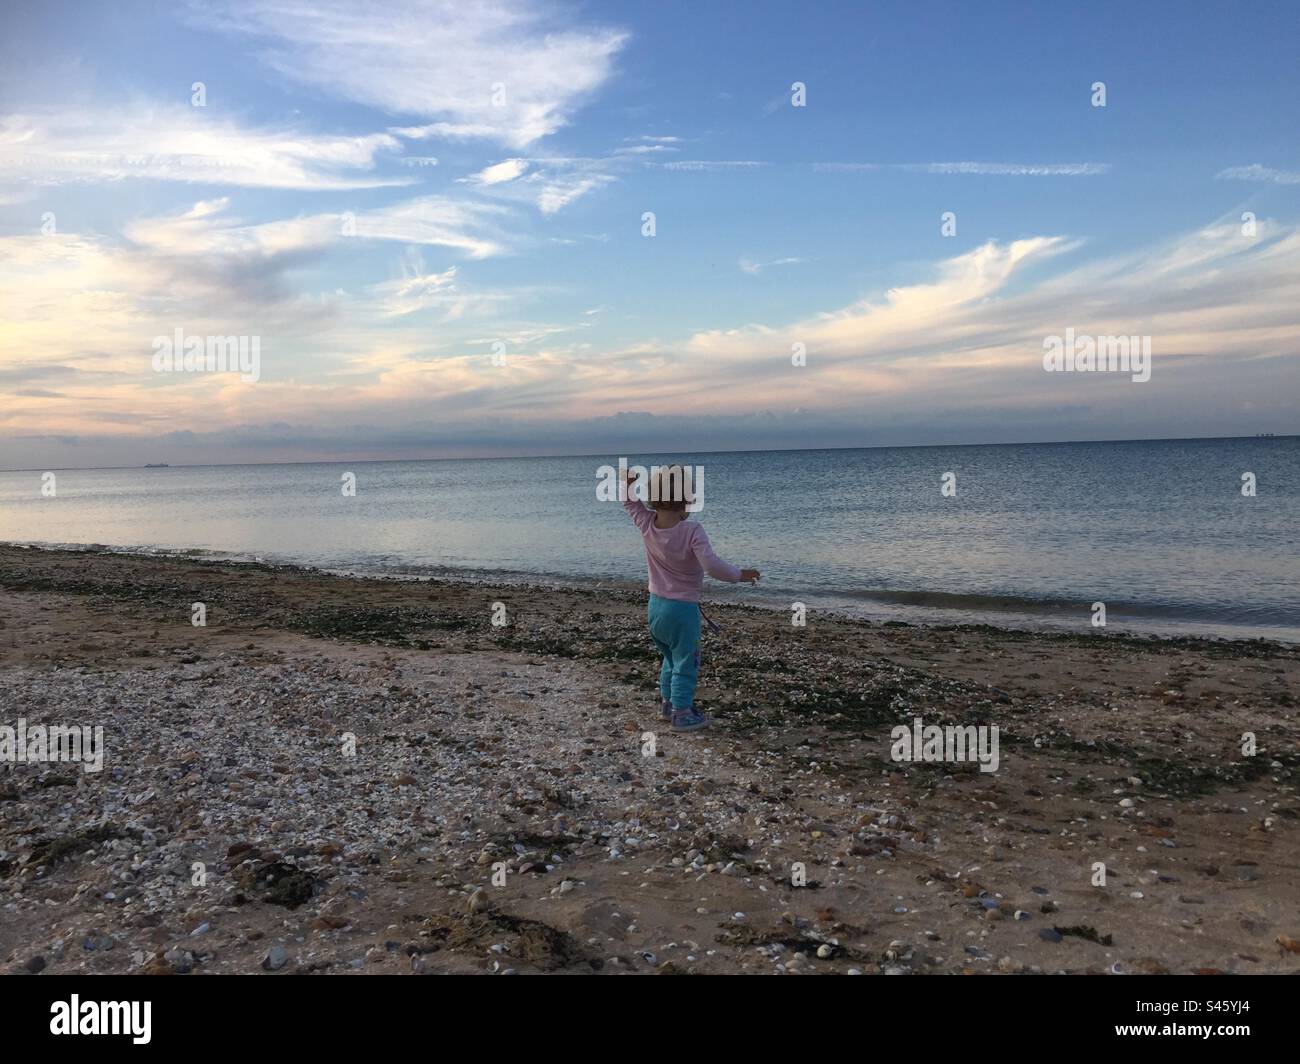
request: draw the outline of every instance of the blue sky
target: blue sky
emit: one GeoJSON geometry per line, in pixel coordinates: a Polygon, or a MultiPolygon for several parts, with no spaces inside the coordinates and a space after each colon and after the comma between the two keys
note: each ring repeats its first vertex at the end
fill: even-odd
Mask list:
{"type": "Polygon", "coordinates": [[[7,4],[0,43],[0,467],[129,463],[166,453],[179,462],[986,442],[1296,431],[1300,310],[1299,22],[1286,4],[685,4],[343,4],[256,0],[221,4],[7,4]],[[1152,379],[1043,372],[1043,338],[1065,331],[1152,336],[1152,379]],[[152,342],[180,327],[188,335],[258,336],[260,377],[154,371],[152,342]],[[806,107],[791,106],[792,83],[806,84],[806,107]],[[943,212],[955,212],[956,235],[941,234],[943,212]],[[643,212],[655,212],[655,236],[642,236],[643,212]],[[807,365],[791,365],[793,343],[806,346],[807,365]],[[192,106],[192,83],[204,83],[205,106],[192,106]]]}

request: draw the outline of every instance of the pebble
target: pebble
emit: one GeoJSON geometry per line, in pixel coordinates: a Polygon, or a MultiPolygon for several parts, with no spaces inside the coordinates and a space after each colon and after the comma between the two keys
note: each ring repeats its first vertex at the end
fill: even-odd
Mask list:
{"type": "Polygon", "coordinates": [[[287,951],[284,947],[277,945],[270,948],[265,955],[262,961],[262,966],[265,970],[272,971],[277,971],[284,967],[289,960],[287,951]]]}

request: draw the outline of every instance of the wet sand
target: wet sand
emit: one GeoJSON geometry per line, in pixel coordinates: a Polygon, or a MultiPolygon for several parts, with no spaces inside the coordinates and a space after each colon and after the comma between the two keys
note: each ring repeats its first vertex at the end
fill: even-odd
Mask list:
{"type": "Polygon", "coordinates": [[[790,613],[723,605],[708,608],[724,631],[706,637],[698,704],[716,720],[705,733],[674,736],[658,718],[657,671],[639,592],[347,578],[253,565],[0,547],[0,723],[102,725],[107,749],[101,773],[70,763],[0,763],[0,963],[11,972],[751,972],[755,973],[1284,972],[1300,971],[1297,866],[1300,648],[1270,643],[1128,638],[1088,628],[1071,635],[870,624],[809,612],[806,628],[791,626],[790,613]],[[998,726],[1000,767],[891,760],[890,729],[918,717],[926,724],[998,726]],[[193,602],[206,604],[207,627],[191,625],[193,602]],[[1242,755],[1244,732],[1255,734],[1257,753],[1242,755]]]}

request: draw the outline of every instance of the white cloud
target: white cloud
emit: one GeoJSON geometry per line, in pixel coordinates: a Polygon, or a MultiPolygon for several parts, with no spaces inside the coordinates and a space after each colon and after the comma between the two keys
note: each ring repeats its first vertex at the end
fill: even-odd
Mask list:
{"type": "Polygon", "coordinates": [[[675,171],[723,172],[737,170],[751,170],[770,166],[770,162],[747,160],[675,160],[664,162],[645,162],[646,167],[675,171]]]}
{"type": "Polygon", "coordinates": [[[1110,172],[1111,164],[1090,162],[1078,163],[1036,164],[967,161],[963,162],[935,162],[894,164],[825,162],[812,164],[813,171],[827,173],[857,173],[889,169],[945,175],[1026,176],[1097,176],[1110,172]]]}
{"type": "Polygon", "coordinates": [[[757,275],[765,269],[775,266],[801,264],[807,260],[799,257],[786,257],[764,262],[757,261],[747,258],[740,258],[738,265],[742,271],[752,275],[757,275]]]}
{"type": "Polygon", "coordinates": [[[494,185],[511,181],[525,173],[530,163],[526,159],[513,158],[487,167],[473,176],[469,180],[484,185],[494,185]]]}
{"type": "Polygon", "coordinates": [[[442,322],[458,320],[471,311],[482,311],[498,307],[508,298],[504,293],[469,292],[458,279],[459,267],[452,266],[441,272],[427,273],[419,254],[407,257],[401,277],[374,285],[369,288],[380,314],[396,318],[431,309],[440,312],[442,322]]]}
{"type": "Polygon", "coordinates": [[[632,148],[617,148],[611,155],[575,157],[543,156],[526,159],[511,159],[492,165],[464,180],[479,186],[486,192],[503,198],[533,203],[544,215],[557,213],[589,193],[610,185],[631,168],[647,168],[677,171],[722,172],[733,170],[750,170],[772,165],[766,162],[744,160],[732,161],[685,160],[666,162],[652,162],[643,158],[643,154],[665,150],[676,151],[668,143],[678,141],[675,137],[639,138],[656,143],[641,143],[632,148]]]}
{"type": "Polygon", "coordinates": [[[614,59],[628,39],[625,31],[589,26],[564,26],[555,8],[531,1],[477,0],[473,4],[457,0],[400,0],[372,5],[343,0],[249,0],[195,13],[197,22],[263,40],[260,58],[285,77],[348,100],[428,120],[426,124],[406,124],[393,131],[410,138],[487,139],[519,149],[566,126],[571,116],[612,76],[614,59]]]}
{"type": "MultiPolygon", "coordinates": [[[[455,200],[442,196],[434,195],[404,201],[382,208],[356,213],[356,236],[363,239],[369,238],[448,247],[462,251],[472,258],[485,258],[507,253],[510,239],[500,230],[498,223],[504,220],[505,208],[491,204],[455,200]]],[[[326,216],[337,226],[339,215],[326,216]]]]}
{"type": "Polygon", "coordinates": [[[400,151],[400,141],[386,133],[352,136],[311,134],[292,130],[242,127],[199,108],[151,108],[130,106],[91,113],[69,110],[14,114],[0,118],[0,182],[47,185],[112,181],[131,178],[291,189],[356,189],[410,184],[411,178],[385,178],[371,173],[380,153],[400,151]]]}
{"type": "Polygon", "coordinates": [[[550,178],[543,181],[537,195],[537,205],[542,214],[553,214],[569,205],[587,193],[613,182],[615,178],[611,175],[595,173],[591,174],[567,175],[550,178]]]}
{"type": "Polygon", "coordinates": [[[627,137],[623,140],[629,145],[615,149],[614,155],[630,155],[653,154],[668,152],[676,152],[681,149],[677,146],[684,142],[682,138],[675,136],[667,136],[642,135],[637,137],[627,137]]]}
{"type": "Polygon", "coordinates": [[[491,166],[464,180],[480,187],[484,192],[499,198],[530,203],[544,214],[555,214],[588,193],[612,183],[618,178],[610,171],[618,169],[622,160],[614,158],[541,158],[511,159],[491,166]]]}
{"type": "Polygon", "coordinates": [[[507,251],[506,237],[497,226],[507,210],[499,205],[460,200],[434,195],[405,200],[388,206],[363,211],[320,213],[297,218],[245,225],[225,215],[229,199],[202,201],[183,214],[136,220],[124,226],[124,233],[135,245],[160,253],[183,255],[275,255],[295,251],[325,248],[343,240],[391,240],[409,244],[438,245],[462,251],[471,258],[487,258],[507,251]]]}
{"type": "Polygon", "coordinates": [[[1219,179],[1233,179],[1266,182],[1288,185],[1293,184],[1300,184],[1300,171],[1288,171],[1265,167],[1259,164],[1227,168],[1221,171],[1215,176],[1219,179]]]}
{"type": "Polygon", "coordinates": [[[937,174],[960,174],[1006,176],[1094,176],[1108,173],[1111,164],[1097,163],[1031,164],[974,162],[933,162],[914,164],[900,164],[901,169],[937,174]]]}
{"type": "Polygon", "coordinates": [[[822,163],[813,163],[812,168],[815,172],[832,173],[854,173],[875,171],[883,168],[885,164],[871,163],[858,163],[824,162],[822,163]]]}

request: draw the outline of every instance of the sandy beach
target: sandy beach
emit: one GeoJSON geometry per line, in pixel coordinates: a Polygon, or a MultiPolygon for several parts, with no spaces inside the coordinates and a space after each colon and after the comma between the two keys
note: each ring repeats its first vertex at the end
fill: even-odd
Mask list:
{"type": "Polygon", "coordinates": [[[0,763],[0,961],[6,971],[184,973],[752,973],[1293,972],[1300,969],[1297,892],[1300,648],[1270,643],[1125,638],[1093,629],[1069,635],[870,624],[811,612],[800,629],[788,613],[725,605],[709,609],[724,631],[706,636],[698,704],[716,720],[705,733],[674,736],[658,718],[657,669],[639,592],[348,578],[247,564],[0,547],[0,724],[103,726],[103,771],[71,763],[0,763]],[[999,726],[999,768],[890,760],[890,729],[924,723],[999,726]],[[206,604],[206,627],[191,624],[194,602],[206,604]],[[1256,735],[1255,756],[1242,755],[1242,734],[1256,735]]]}

